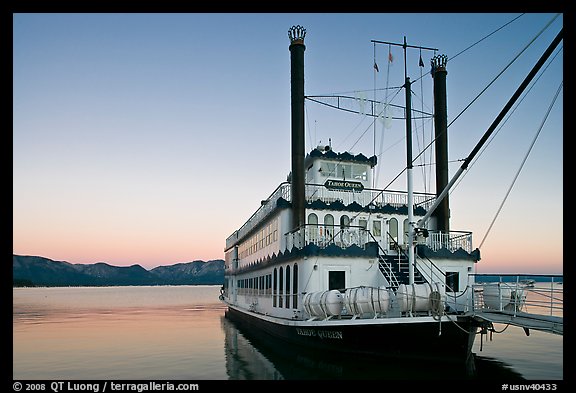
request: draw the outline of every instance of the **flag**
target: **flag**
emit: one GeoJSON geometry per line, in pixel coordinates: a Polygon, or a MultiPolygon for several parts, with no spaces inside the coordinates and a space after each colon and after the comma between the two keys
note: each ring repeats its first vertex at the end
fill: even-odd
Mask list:
{"type": "Polygon", "coordinates": [[[378,66],[376,62],[374,62],[374,70],[375,68],[376,72],[379,72],[379,70],[378,66]]]}
{"type": "Polygon", "coordinates": [[[389,52],[389,54],[388,58],[390,63],[394,62],[393,61],[393,57],[391,52],[389,52]]]}
{"type": "Polygon", "coordinates": [[[419,66],[422,67],[424,67],[424,63],[421,56],[420,57],[419,62],[419,66]]]}

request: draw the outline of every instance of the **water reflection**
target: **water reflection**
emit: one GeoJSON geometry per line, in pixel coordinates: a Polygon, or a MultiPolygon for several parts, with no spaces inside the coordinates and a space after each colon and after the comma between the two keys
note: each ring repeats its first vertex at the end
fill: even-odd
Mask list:
{"type": "Polygon", "coordinates": [[[476,337],[475,350],[478,355],[475,362],[476,372],[472,375],[462,368],[428,363],[423,364],[392,362],[364,358],[336,357],[304,350],[268,337],[254,337],[239,326],[224,318],[224,305],[218,301],[219,287],[188,286],[182,287],[31,288],[14,288],[13,293],[13,379],[118,379],[253,380],[331,380],[354,379],[359,380],[380,379],[384,380],[427,379],[517,380],[521,378],[519,372],[528,379],[562,379],[562,336],[534,331],[527,338],[521,328],[512,327],[490,340],[485,336],[482,350],[480,336],[476,337]]]}
{"type": "Polygon", "coordinates": [[[225,352],[227,373],[230,379],[251,380],[405,380],[443,380],[447,379],[474,380],[500,379],[513,380],[523,380],[522,376],[504,363],[493,359],[476,356],[473,364],[468,365],[451,363],[403,361],[399,360],[394,361],[364,357],[344,356],[336,356],[309,350],[261,333],[257,335],[252,333],[243,326],[222,316],[221,320],[222,328],[225,334],[225,352]]]}

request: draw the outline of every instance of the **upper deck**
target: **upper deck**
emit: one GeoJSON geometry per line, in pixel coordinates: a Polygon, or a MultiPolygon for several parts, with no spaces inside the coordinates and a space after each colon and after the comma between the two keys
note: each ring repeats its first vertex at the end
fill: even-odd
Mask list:
{"type": "MultiPolygon", "coordinates": [[[[387,190],[379,190],[366,188],[353,190],[348,189],[344,183],[341,188],[323,184],[305,184],[305,197],[306,203],[312,206],[320,204],[326,208],[333,207],[348,208],[359,211],[364,209],[368,212],[374,212],[391,209],[407,208],[408,198],[407,192],[387,190]]],[[[280,184],[272,194],[266,199],[252,216],[237,230],[226,239],[226,249],[230,248],[254,229],[274,210],[283,203],[291,203],[290,183],[285,182],[280,184]]],[[[421,208],[425,211],[435,202],[435,195],[427,193],[414,193],[414,209],[421,208]]]]}

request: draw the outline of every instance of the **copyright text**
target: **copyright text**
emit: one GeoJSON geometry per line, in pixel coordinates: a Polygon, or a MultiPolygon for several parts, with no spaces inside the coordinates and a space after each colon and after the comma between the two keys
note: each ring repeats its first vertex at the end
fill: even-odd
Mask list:
{"type": "Polygon", "coordinates": [[[103,381],[99,382],[61,381],[55,381],[51,382],[36,382],[32,383],[28,382],[13,382],[13,392],[36,392],[51,391],[55,393],[68,392],[91,392],[95,393],[112,392],[137,392],[139,393],[151,391],[200,391],[199,384],[193,383],[152,382],[154,381],[142,382],[115,382],[103,381]]]}

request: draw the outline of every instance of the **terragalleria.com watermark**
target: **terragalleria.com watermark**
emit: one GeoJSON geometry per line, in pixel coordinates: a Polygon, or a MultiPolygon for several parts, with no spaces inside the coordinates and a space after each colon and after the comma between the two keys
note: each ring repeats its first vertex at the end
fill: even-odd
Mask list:
{"type": "Polygon", "coordinates": [[[66,392],[91,392],[95,393],[112,392],[136,392],[140,393],[150,391],[199,391],[199,384],[193,383],[152,382],[154,381],[132,383],[130,382],[110,382],[112,381],[92,382],[52,381],[54,382],[13,382],[13,390],[16,392],[34,392],[51,391],[55,393],[66,392]]]}

